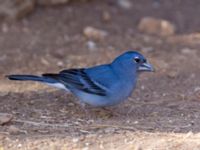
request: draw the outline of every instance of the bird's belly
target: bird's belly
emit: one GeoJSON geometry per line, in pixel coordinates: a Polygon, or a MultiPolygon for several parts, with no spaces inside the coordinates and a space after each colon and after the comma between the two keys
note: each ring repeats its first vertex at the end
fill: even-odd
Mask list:
{"type": "Polygon", "coordinates": [[[83,92],[77,92],[79,93],[75,95],[83,102],[93,106],[98,107],[110,106],[118,104],[124,101],[125,100],[131,95],[133,88],[129,89],[123,89],[123,87],[120,88],[116,91],[118,92],[109,93],[105,96],[101,96],[87,93],[83,92]]]}
{"type": "Polygon", "coordinates": [[[80,100],[81,101],[95,107],[99,107],[108,106],[109,104],[110,99],[109,98],[108,96],[100,96],[96,95],[83,92],[80,92],[77,94],[76,95],[80,100]]]}

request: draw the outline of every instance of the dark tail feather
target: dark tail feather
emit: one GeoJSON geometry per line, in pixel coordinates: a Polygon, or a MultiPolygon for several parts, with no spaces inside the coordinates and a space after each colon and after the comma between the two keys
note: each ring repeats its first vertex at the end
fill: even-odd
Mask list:
{"type": "Polygon", "coordinates": [[[28,75],[7,75],[6,77],[11,80],[27,81],[35,81],[47,83],[57,83],[58,81],[52,78],[42,76],[28,75]]]}
{"type": "Polygon", "coordinates": [[[46,73],[41,75],[44,77],[50,77],[55,78],[59,76],[58,74],[50,73],[46,73]]]}

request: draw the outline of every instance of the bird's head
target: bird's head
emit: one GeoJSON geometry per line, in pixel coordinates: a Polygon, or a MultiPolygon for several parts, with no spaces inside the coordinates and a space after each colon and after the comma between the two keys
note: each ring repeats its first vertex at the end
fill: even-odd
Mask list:
{"type": "Polygon", "coordinates": [[[154,70],[153,66],[149,63],[148,62],[146,58],[140,53],[136,51],[130,51],[126,52],[117,57],[113,62],[113,64],[115,64],[119,66],[117,67],[122,67],[122,69],[127,68],[125,69],[130,69],[132,68],[138,72],[143,72],[147,71],[149,72],[153,72],[154,70]]]}

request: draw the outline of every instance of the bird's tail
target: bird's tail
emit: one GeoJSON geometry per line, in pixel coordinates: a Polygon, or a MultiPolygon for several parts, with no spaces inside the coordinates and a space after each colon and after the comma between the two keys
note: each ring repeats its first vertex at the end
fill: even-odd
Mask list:
{"type": "Polygon", "coordinates": [[[68,91],[68,89],[64,84],[59,81],[58,74],[43,74],[42,76],[30,75],[7,75],[6,77],[11,80],[26,81],[35,81],[39,82],[44,83],[53,87],[54,87],[66,90],[68,91]]]}
{"type": "Polygon", "coordinates": [[[59,82],[54,79],[49,78],[41,76],[29,75],[7,75],[6,77],[11,80],[15,80],[26,81],[35,81],[48,83],[52,83],[59,82]]]}

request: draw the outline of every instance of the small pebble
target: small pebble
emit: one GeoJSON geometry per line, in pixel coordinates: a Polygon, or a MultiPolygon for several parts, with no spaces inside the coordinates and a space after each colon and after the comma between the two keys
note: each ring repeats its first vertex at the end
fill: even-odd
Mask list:
{"type": "Polygon", "coordinates": [[[4,125],[10,122],[13,118],[14,117],[10,114],[0,114],[0,125],[4,125]]]}
{"type": "Polygon", "coordinates": [[[200,91],[200,87],[195,87],[194,92],[200,91]]]}
{"type": "Polygon", "coordinates": [[[57,64],[58,67],[63,67],[64,65],[65,64],[61,61],[58,61],[57,64]]]}
{"type": "Polygon", "coordinates": [[[106,133],[113,133],[117,130],[114,128],[107,128],[103,131],[106,133]]]}
{"type": "Polygon", "coordinates": [[[4,92],[0,92],[0,97],[3,97],[8,95],[10,93],[6,91],[4,92]]]}
{"type": "Polygon", "coordinates": [[[91,144],[87,142],[87,143],[84,144],[87,146],[89,146],[91,144]]]}
{"type": "Polygon", "coordinates": [[[8,132],[11,134],[15,134],[15,135],[20,133],[20,129],[13,125],[8,128],[8,132]]]}
{"type": "Polygon", "coordinates": [[[9,28],[7,24],[2,24],[2,32],[7,33],[9,30],[9,28]]]}
{"type": "Polygon", "coordinates": [[[87,46],[89,50],[94,50],[98,47],[96,47],[96,43],[93,41],[90,40],[87,42],[87,46]]]}
{"type": "Polygon", "coordinates": [[[124,9],[130,9],[132,6],[132,4],[130,0],[119,0],[117,1],[119,6],[124,9]]]}
{"type": "Polygon", "coordinates": [[[145,90],[145,86],[142,85],[141,88],[141,90],[145,90]]]}
{"type": "Polygon", "coordinates": [[[108,11],[104,11],[102,15],[102,20],[106,22],[110,21],[111,20],[111,16],[109,12],[108,11]]]}
{"type": "Polygon", "coordinates": [[[89,150],[89,148],[88,147],[84,147],[84,148],[81,149],[83,150],[89,150]]]}
{"type": "Polygon", "coordinates": [[[97,40],[101,40],[105,38],[108,34],[106,31],[102,30],[89,26],[88,26],[84,28],[83,33],[87,38],[97,40]]]}
{"type": "Polygon", "coordinates": [[[74,143],[76,143],[80,140],[77,138],[73,138],[72,141],[74,143]]]}
{"type": "Polygon", "coordinates": [[[150,34],[154,34],[160,36],[169,36],[174,34],[175,32],[175,26],[170,22],[166,20],[160,19],[149,17],[145,17],[141,19],[138,25],[138,30],[145,33],[150,34]]]}
{"type": "Polygon", "coordinates": [[[173,71],[169,71],[167,74],[168,77],[172,79],[176,78],[178,75],[178,71],[171,70],[173,71]]]}
{"type": "Polygon", "coordinates": [[[71,103],[66,104],[71,107],[74,106],[75,106],[75,104],[70,102],[71,103]]]}

